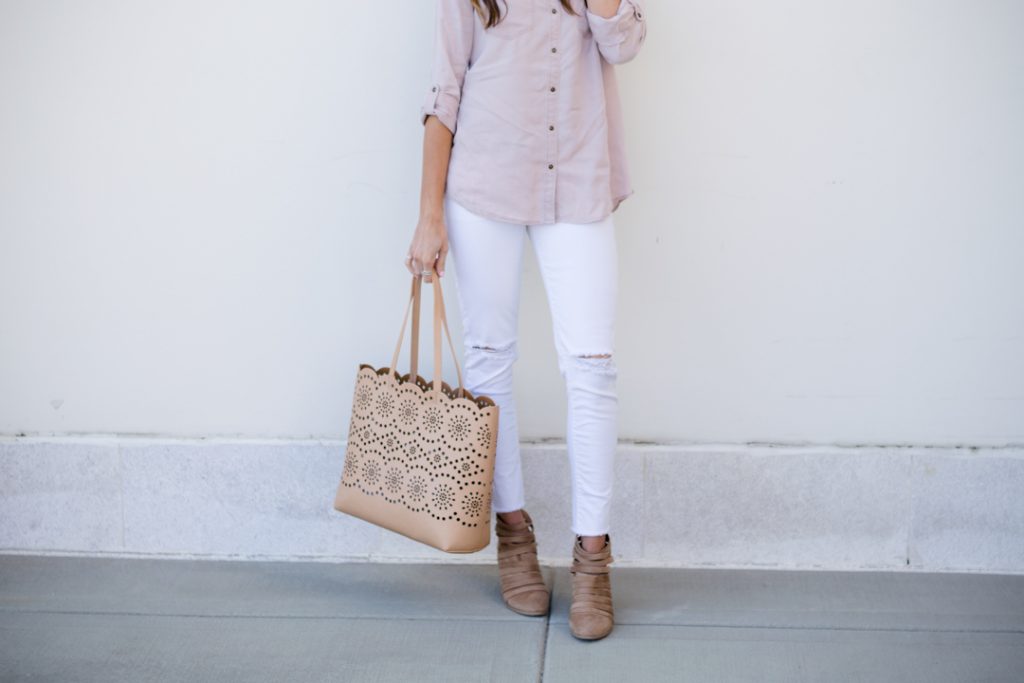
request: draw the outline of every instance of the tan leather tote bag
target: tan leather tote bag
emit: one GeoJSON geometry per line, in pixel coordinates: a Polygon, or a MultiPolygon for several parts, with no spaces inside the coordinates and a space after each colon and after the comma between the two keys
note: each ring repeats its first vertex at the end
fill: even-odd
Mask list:
{"type": "Polygon", "coordinates": [[[462,375],[448,328],[440,280],[434,272],[434,375],[430,383],[417,374],[421,277],[415,274],[399,337],[389,367],[376,369],[370,364],[360,363],[356,380],[343,470],[333,508],[448,553],[472,553],[488,547],[491,537],[491,503],[499,408],[490,397],[474,396],[463,387],[462,375]],[[456,391],[443,381],[441,368],[442,326],[456,366],[459,386],[456,391]],[[411,308],[413,318],[409,374],[401,375],[395,370],[411,308]]]}

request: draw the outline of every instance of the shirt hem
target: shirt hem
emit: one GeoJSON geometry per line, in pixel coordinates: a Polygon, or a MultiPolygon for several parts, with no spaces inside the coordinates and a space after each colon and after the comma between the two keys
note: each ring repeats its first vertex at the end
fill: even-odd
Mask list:
{"type": "Polygon", "coordinates": [[[630,197],[635,193],[635,189],[631,189],[624,193],[613,198],[612,207],[612,214],[616,211],[621,203],[626,199],[630,197]]]}
{"type": "Polygon", "coordinates": [[[634,190],[612,198],[610,209],[602,213],[595,218],[587,217],[581,220],[564,217],[552,222],[547,222],[540,220],[523,220],[519,218],[502,215],[484,208],[473,202],[464,200],[457,192],[447,188],[446,192],[447,196],[468,210],[485,218],[502,222],[521,225],[546,225],[563,222],[583,224],[602,221],[612,214],[624,200],[634,194],[634,190]]]}

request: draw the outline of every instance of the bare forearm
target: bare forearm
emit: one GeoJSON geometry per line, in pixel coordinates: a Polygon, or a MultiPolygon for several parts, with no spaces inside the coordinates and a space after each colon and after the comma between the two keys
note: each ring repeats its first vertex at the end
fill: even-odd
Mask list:
{"type": "Polygon", "coordinates": [[[610,18],[616,14],[620,6],[621,0],[588,0],[588,7],[590,11],[599,16],[605,18],[610,18]]]}
{"type": "Polygon", "coordinates": [[[424,126],[422,181],[420,207],[421,218],[440,218],[443,213],[443,201],[453,138],[451,131],[435,116],[429,116],[424,126]]]}

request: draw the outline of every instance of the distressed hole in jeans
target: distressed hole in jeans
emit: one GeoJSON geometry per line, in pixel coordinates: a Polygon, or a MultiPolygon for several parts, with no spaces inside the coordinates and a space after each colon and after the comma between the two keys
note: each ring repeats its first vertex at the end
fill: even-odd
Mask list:
{"type": "Polygon", "coordinates": [[[573,356],[579,366],[586,370],[603,374],[610,374],[614,375],[616,372],[616,366],[611,354],[587,354],[573,356]]]}
{"type": "Polygon", "coordinates": [[[498,347],[489,345],[477,344],[473,344],[468,347],[474,351],[482,351],[490,355],[506,355],[514,353],[515,345],[515,341],[498,347]]]}

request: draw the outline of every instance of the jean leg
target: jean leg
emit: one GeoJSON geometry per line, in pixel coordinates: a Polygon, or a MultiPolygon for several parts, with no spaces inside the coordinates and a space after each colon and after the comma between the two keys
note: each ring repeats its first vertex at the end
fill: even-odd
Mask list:
{"type": "Polygon", "coordinates": [[[524,481],[522,471],[517,414],[513,388],[513,366],[518,357],[518,319],[525,226],[493,220],[474,214],[446,195],[445,216],[449,239],[449,255],[454,264],[463,329],[464,353],[463,382],[471,393],[490,397],[499,408],[492,504],[493,512],[509,512],[525,507],[524,481]]]}
{"type": "Polygon", "coordinates": [[[560,371],[566,386],[568,402],[566,428],[572,483],[572,527],[575,534],[588,536],[610,533],[610,514],[613,490],[614,464],[618,438],[617,366],[614,356],[614,340],[618,278],[616,233],[613,220],[611,215],[602,221],[585,224],[560,223],[528,226],[528,233],[534,246],[551,309],[560,371]]]}

